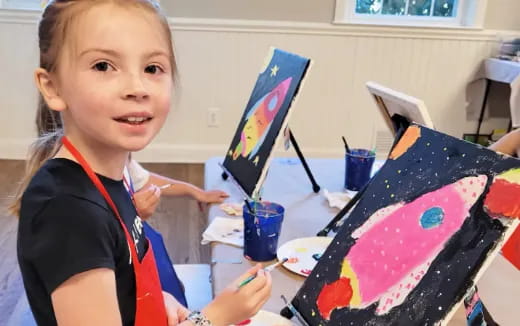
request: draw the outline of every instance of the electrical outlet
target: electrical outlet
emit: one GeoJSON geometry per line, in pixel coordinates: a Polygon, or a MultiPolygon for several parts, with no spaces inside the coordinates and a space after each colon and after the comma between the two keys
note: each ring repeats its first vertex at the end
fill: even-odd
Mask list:
{"type": "Polygon", "coordinates": [[[219,127],[220,123],[220,109],[218,108],[212,107],[208,109],[207,121],[208,127],[219,127]]]}

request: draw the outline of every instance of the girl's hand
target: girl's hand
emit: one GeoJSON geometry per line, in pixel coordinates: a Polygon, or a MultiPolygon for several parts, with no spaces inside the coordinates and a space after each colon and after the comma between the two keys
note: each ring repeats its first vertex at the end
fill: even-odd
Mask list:
{"type": "Polygon", "coordinates": [[[163,295],[166,312],[168,320],[168,326],[175,326],[180,323],[186,320],[189,314],[189,310],[177,301],[172,295],[168,293],[163,291],[163,295]]]}
{"type": "Polygon", "coordinates": [[[230,196],[224,191],[216,190],[205,191],[201,191],[196,193],[195,195],[195,199],[202,203],[212,204],[213,203],[221,203],[230,196]]]}
{"type": "Polygon", "coordinates": [[[257,265],[241,276],[217,296],[202,312],[212,323],[215,326],[223,326],[236,324],[255,315],[269,298],[271,293],[271,276],[263,270],[261,264],[257,265]],[[256,278],[242,287],[238,288],[240,283],[251,275],[256,275],[256,278]]]}
{"type": "Polygon", "coordinates": [[[153,184],[145,188],[144,188],[134,193],[134,200],[137,211],[141,219],[145,220],[151,217],[155,211],[160,201],[161,191],[159,187],[153,184]]]}

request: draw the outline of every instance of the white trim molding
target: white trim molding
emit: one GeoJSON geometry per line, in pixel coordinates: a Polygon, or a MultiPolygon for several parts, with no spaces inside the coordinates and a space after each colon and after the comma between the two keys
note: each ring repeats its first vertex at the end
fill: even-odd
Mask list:
{"type": "Polygon", "coordinates": [[[40,8],[42,3],[41,0],[0,0],[0,8],[12,9],[19,10],[36,10],[40,8]]]}
{"type": "Polygon", "coordinates": [[[293,34],[312,35],[335,36],[362,36],[384,38],[434,39],[449,40],[496,41],[498,35],[510,34],[513,35],[518,35],[519,31],[487,30],[451,27],[447,28],[382,26],[373,25],[337,24],[302,22],[276,21],[245,20],[184,18],[175,18],[168,18],[173,31],[197,31],[220,32],[251,33],[274,34],[293,34]]]}
{"type": "MultiPolygon", "coordinates": [[[[201,144],[178,144],[152,143],[143,150],[132,154],[134,158],[141,162],[148,162],[189,163],[202,163],[212,157],[224,156],[230,144],[211,145],[201,144]]],[[[0,139],[0,159],[25,160],[28,156],[28,150],[34,139],[0,139]]],[[[309,157],[318,158],[343,157],[343,151],[334,149],[312,148],[303,148],[304,154],[309,157]]],[[[273,154],[277,157],[296,157],[296,152],[292,148],[287,151],[281,150],[275,150],[273,154]]]]}
{"type": "MultiPolygon", "coordinates": [[[[519,35],[518,31],[488,30],[454,27],[445,28],[389,26],[322,23],[277,21],[222,19],[190,18],[173,17],[168,20],[173,31],[200,31],[246,33],[316,35],[333,36],[360,36],[384,38],[434,39],[453,40],[496,41],[500,35],[519,35]]],[[[39,20],[41,11],[37,10],[20,10],[0,9],[0,24],[37,24],[39,20]]],[[[343,1],[339,0],[338,5],[343,1]]]]}
{"type": "MultiPolygon", "coordinates": [[[[229,144],[212,145],[196,144],[152,144],[146,147],[143,151],[132,154],[139,162],[162,162],[185,163],[202,163],[213,157],[223,157],[229,148],[229,144]]],[[[337,149],[326,148],[328,149],[307,147],[302,149],[306,157],[321,158],[330,158],[332,157],[341,158],[344,154],[341,148],[337,149]]],[[[274,157],[296,157],[297,155],[292,147],[287,151],[278,148],[273,152],[274,157]]]]}
{"type": "Polygon", "coordinates": [[[40,10],[13,9],[2,9],[0,5],[0,23],[5,24],[37,24],[40,18],[41,12],[40,10]]]}
{"type": "Polygon", "coordinates": [[[23,160],[27,159],[29,149],[31,145],[34,141],[34,139],[18,138],[2,138],[0,141],[0,159],[12,159],[23,160]]]}

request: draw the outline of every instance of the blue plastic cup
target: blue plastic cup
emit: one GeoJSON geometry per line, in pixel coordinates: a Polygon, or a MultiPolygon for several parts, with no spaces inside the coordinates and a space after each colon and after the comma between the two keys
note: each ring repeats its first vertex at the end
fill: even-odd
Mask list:
{"type": "Polygon", "coordinates": [[[250,204],[252,213],[245,204],[243,208],[244,226],[244,254],[246,258],[255,261],[269,261],[276,258],[278,242],[284,215],[284,208],[278,204],[270,202],[255,202],[250,204]]]}
{"type": "Polygon", "coordinates": [[[350,152],[345,154],[345,181],[344,185],[346,189],[354,191],[359,191],[367,184],[370,179],[371,172],[373,164],[375,160],[375,155],[374,151],[363,149],[352,149],[350,152]]]}

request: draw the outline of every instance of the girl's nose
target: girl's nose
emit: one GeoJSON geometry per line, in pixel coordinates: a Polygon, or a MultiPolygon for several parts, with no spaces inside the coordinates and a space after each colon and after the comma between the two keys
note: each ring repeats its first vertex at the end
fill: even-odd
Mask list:
{"type": "Polygon", "coordinates": [[[126,99],[138,101],[146,100],[149,96],[148,92],[142,81],[141,76],[133,74],[128,76],[127,77],[127,81],[126,86],[123,91],[123,97],[126,99]]]}

